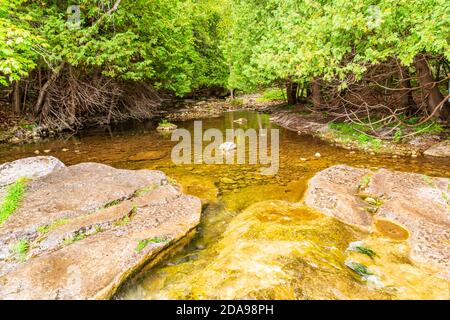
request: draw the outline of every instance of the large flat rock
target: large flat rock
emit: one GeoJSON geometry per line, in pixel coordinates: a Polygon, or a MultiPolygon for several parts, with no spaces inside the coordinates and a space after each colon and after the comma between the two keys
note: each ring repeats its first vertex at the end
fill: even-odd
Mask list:
{"type": "Polygon", "coordinates": [[[450,278],[450,252],[447,247],[450,240],[450,194],[449,179],[443,178],[435,178],[413,173],[394,172],[384,169],[373,171],[351,167],[343,165],[337,165],[320,172],[309,181],[309,186],[304,199],[307,205],[328,215],[333,216],[349,224],[360,227],[367,231],[380,233],[393,241],[408,241],[411,246],[411,258],[420,263],[426,264],[438,269],[443,277],[450,278]]]}
{"type": "Polygon", "coordinates": [[[443,157],[450,157],[450,140],[446,140],[441,142],[434,145],[425,151],[424,154],[428,156],[443,157]]]}
{"type": "Polygon", "coordinates": [[[14,161],[6,163],[0,165],[0,188],[4,186],[15,182],[17,179],[25,177],[26,178],[33,179],[47,175],[54,171],[66,167],[61,161],[54,157],[48,156],[39,156],[37,157],[33,157],[21,159],[14,161]]]}
{"type": "Polygon", "coordinates": [[[7,299],[98,299],[111,297],[122,283],[134,273],[149,264],[156,263],[158,259],[178,245],[187,235],[192,234],[200,220],[201,204],[200,199],[182,194],[177,187],[170,185],[162,172],[146,170],[121,170],[97,163],[85,163],[58,170],[48,175],[29,182],[20,208],[14,212],[0,229],[0,298],[7,299]],[[28,241],[29,249],[26,254],[19,254],[12,249],[19,241],[28,241]]]}

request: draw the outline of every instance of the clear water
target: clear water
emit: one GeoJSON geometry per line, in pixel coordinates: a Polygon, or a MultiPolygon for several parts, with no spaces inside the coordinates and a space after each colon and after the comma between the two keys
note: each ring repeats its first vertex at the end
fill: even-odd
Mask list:
{"type": "MultiPolygon", "coordinates": [[[[373,169],[382,167],[394,170],[423,173],[432,176],[450,177],[450,160],[427,158],[394,158],[390,156],[373,156],[332,146],[319,140],[280,128],[280,170],[276,176],[263,176],[259,174],[259,165],[173,165],[169,153],[176,142],[170,141],[170,135],[158,134],[153,123],[147,122],[86,131],[79,134],[26,145],[0,147],[0,162],[31,156],[38,150],[41,155],[53,155],[68,165],[84,162],[99,162],[119,168],[134,169],[160,169],[180,184],[185,192],[200,197],[204,205],[202,222],[198,229],[198,234],[189,246],[149,271],[140,275],[125,285],[116,297],[122,299],[235,299],[359,299],[425,299],[449,299],[449,283],[433,276],[436,270],[413,264],[408,258],[408,243],[377,234],[367,234],[303,206],[301,202],[308,180],[319,171],[336,164],[344,164],[373,169]],[[349,258],[367,266],[376,273],[383,286],[365,280],[344,265],[349,258]],[[378,258],[373,260],[363,255],[345,251],[351,241],[363,240],[377,252],[378,258]],[[139,153],[149,151],[165,151],[166,156],[156,160],[131,161],[130,158],[139,153]],[[321,158],[313,157],[319,151],[321,158]]],[[[279,128],[268,121],[270,116],[245,111],[227,113],[219,118],[203,120],[203,129],[216,128],[223,131],[227,128],[279,128]],[[232,121],[239,118],[245,118],[249,121],[242,126],[232,121]]],[[[181,128],[193,130],[193,120],[176,124],[181,128]]]]}

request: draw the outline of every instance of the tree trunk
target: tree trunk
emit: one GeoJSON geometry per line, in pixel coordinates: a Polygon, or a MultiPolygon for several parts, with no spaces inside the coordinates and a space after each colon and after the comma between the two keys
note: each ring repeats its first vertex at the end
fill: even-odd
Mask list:
{"type": "Polygon", "coordinates": [[[414,114],[417,110],[417,108],[414,101],[412,93],[411,85],[410,76],[406,68],[399,66],[399,78],[400,88],[402,89],[399,103],[401,108],[405,109],[407,114],[411,114],[410,115],[414,114]]]}
{"type": "Polygon", "coordinates": [[[286,86],[286,91],[288,103],[289,105],[293,105],[297,104],[297,95],[298,83],[288,80],[286,86]]]}
{"type": "Polygon", "coordinates": [[[16,81],[14,81],[13,98],[13,111],[15,115],[20,115],[21,111],[21,98],[20,85],[20,81],[18,80],[16,81]]]}
{"type": "Polygon", "coordinates": [[[319,110],[324,104],[323,95],[322,97],[321,88],[321,79],[319,78],[314,78],[311,85],[312,91],[312,100],[314,107],[314,108],[319,110]]]}
{"type": "Polygon", "coordinates": [[[40,89],[39,95],[36,103],[34,112],[36,116],[40,114],[42,110],[42,107],[45,101],[46,96],[48,87],[56,80],[59,75],[65,64],[65,62],[62,62],[54,71],[50,78],[47,81],[40,89]]]}
{"type": "Polygon", "coordinates": [[[444,97],[440,91],[432,74],[426,58],[423,54],[420,54],[415,57],[414,62],[418,75],[421,88],[427,98],[427,109],[429,114],[432,114],[434,111],[435,116],[439,117],[444,120],[449,121],[450,119],[450,106],[448,101],[444,101],[444,97]],[[443,104],[442,108],[436,112],[434,109],[443,104]]]}

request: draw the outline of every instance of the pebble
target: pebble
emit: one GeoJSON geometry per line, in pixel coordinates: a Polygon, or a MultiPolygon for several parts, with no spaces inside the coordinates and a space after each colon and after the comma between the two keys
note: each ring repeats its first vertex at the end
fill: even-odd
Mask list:
{"type": "Polygon", "coordinates": [[[205,245],[201,244],[197,244],[196,247],[197,249],[201,250],[205,248],[205,245]]]}
{"type": "Polygon", "coordinates": [[[315,152],[315,157],[318,158],[322,157],[321,156],[321,155],[318,151],[316,154],[315,152]]]}
{"type": "Polygon", "coordinates": [[[224,177],[220,179],[220,182],[226,184],[234,184],[235,182],[235,181],[229,178],[224,177]]]}
{"type": "Polygon", "coordinates": [[[40,155],[40,151],[39,150],[35,150],[34,153],[38,155],[39,153],[40,155]]]}
{"type": "Polygon", "coordinates": [[[52,151],[50,149],[46,149],[45,151],[44,149],[44,153],[49,153],[52,151]]]}
{"type": "Polygon", "coordinates": [[[69,149],[65,148],[63,148],[62,151],[65,152],[69,151],[69,149]]]}
{"type": "Polygon", "coordinates": [[[305,158],[300,158],[300,161],[307,161],[307,159],[305,158]]]}

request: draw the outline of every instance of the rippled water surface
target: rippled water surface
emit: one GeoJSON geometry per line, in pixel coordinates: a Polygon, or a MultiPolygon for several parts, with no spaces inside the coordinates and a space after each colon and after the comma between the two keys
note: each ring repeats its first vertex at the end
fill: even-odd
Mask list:
{"type": "MultiPolygon", "coordinates": [[[[116,297],[126,299],[167,299],[182,298],[193,299],[216,298],[221,299],[244,298],[281,299],[301,299],[448,298],[449,283],[433,276],[435,270],[413,264],[409,259],[407,242],[372,234],[367,234],[303,206],[301,200],[309,178],[322,169],[339,164],[375,169],[383,167],[395,170],[423,173],[432,176],[450,177],[450,161],[430,158],[394,158],[390,156],[373,156],[334,147],[313,138],[280,129],[280,169],[276,176],[262,176],[259,172],[260,165],[173,165],[169,153],[176,142],[170,141],[170,136],[157,133],[151,122],[86,131],[76,135],[22,146],[0,147],[0,160],[3,162],[34,155],[37,149],[41,155],[53,155],[69,165],[84,162],[98,162],[126,169],[160,169],[180,184],[185,192],[198,196],[204,204],[203,218],[196,237],[185,250],[176,254],[152,270],[140,275],[126,285],[116,297]],[[345,262],[350,260],[366,265],[377,276],[376,281],[367,281],[347,267],[345,262]],[[350,242],[362,240],[378,253],[375,259],[346,250],[350,242]],[[159,151],[161,159],[133,161],[135,155],[150,151],[159,151]],[[321,158],[313,157],[319,151],[321,158]]],[[[279,128],[269,122],[269,116],[250,112],[233,112],[214,119],[202,120],[203,129],[216,128],[223,131],[227,128],[279,128]],[[232,121],[239,118],[245,118],[249,121],[242,126],[232,121]]],[[[176,124],[193,132],[193,120],[176,124]]]]}

